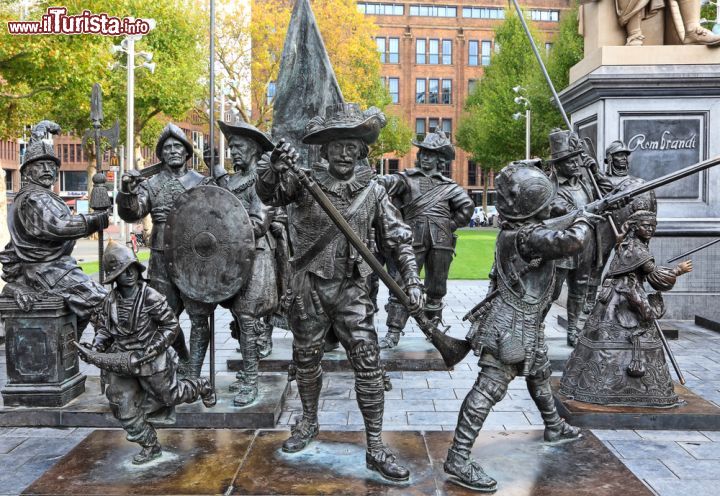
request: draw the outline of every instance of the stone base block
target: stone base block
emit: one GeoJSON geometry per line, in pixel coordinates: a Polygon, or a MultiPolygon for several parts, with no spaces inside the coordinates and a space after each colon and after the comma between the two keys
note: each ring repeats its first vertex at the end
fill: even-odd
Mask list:
{"type": "MultiPolygon", "coordinates": [[[[399,346],[391,350],[381,350],[381,361],[387,371],[444,371],[448,369],[438,351],[425,338],[405,337],[400,340],[399,346]]],[[[292,358],[292,338],[287,338],[275,339],[272,354],[259,362],[259,368],[260,372],[287,372],[289,364],[292,358]]],[[[323,370],[327,372],[353,371],[345,351],[341,345],[338,349],[325,353],[322,362],[323,370]]],[[[227,359],[227,369],[233,371],[241,370],[243,360],[238,352],[235,356],[227,359]]]]}
{"type": "MultiPolygon", "coordinates": [[[[179,405],[176,409],[176,423],[169,426],[157,425],[158,428],[168,427],[175,428],[212,428],[217,429],[240,428],[274,428],[281,413],[288,387],[286,376],[280,375],[260,375],[258,399],[251,405],[244,407],[233,406],[234,393],[229,393],[228,388],[234,377],[230,376],[217,376],[216,381],[218,396],[218,404],[211,408],[205,408],[201,402],[179,405]]],[[[63,407],[57,408],[30,408],[3,406],[0,410],[0,427],[87,427],[104,428],[121,427],[112,414],[107,399],[100,392],[99,377],[88,377],[86,392],[63,407]]]]}
{"type": "Polygon", "coordinates": [[[675,383],[675,391],[686,404],[677,407],[667,408],[636,407],[622,406],[605,406],[586,403],[568,399],[558,393],[560,378],[555,376],[551,381],[556,405],[560,415],[573,425],[580,427],[602,429],[699,430],[720,430],[720,408],[702,398],[683,386],[675,383]]]}
{"type": "Polygon", "coordinates": [[[705,328],[716,332],[720,332],[720,319],[715,317],[705,316],[696,315],[694,320],[696,325],[700,326],[705,328]]]}
{"type": "Polygon", "coordinates": [[[61,407],[80,395],[85,391],[85,387],[86,377],[79,373],[58,384],[6,384],[2,390],[2,394],[3,404],[8,407],[61,407]]]}
{"type": "MultiPolygon", "coordinates": [[[[364,465],[365,441],[363,432],[325,431],[302,452],[291,454],[282,452],[280,446],[289,433],[278,431],[250,431],[164,430],[158,437],[164,448],[164,456],[146,466],[132,466],[128,460],[139,450],[136,445],[125,440],[123,431],[95,431],[23,492],[27,495],[133,495],[137,494],[152,495],[238,494],[251,495],[321,495],[338,494],[357,496],[372,494],[395,495],[473,495],[478,493],[451,483],[442,468],[453,432],[385,432],[384,439],[412,473],[408,482],[390,482],[364,465]]],[[[498,482],[499,494],[518,496],[542,495],[567,496],[581,493],[596,496],[648,496],[652,494],[590,431],[574,442],[551,445],[542,441],[542,431],[520,431],[482,432],[472,454],[498,482]]]]}

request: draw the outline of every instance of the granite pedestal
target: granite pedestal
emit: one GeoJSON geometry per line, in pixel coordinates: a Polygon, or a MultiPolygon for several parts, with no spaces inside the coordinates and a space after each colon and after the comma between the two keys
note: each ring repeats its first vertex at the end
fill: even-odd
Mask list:
{"type": "MultiPolygon", "coordinates": [[[[720,120],[720,108],[717,103],[720,92],[720,51],[702,46],[601,46],[588,53],[570,72],[570,85],[560,93],[560,97],[576,131],[593,142],[598,154],[599,164],[603,163],[605,149],[613,140],[622,139],[630,150],[630,174],[650,180],[720,154],[720,127],[711,124],[720,120]]],[[[658,229],[649,247],[657,263],[663,265],[671,258],[720,236],[720,168],[715,167],[655,190],[658,200],[658,229]]],[[[673,290],[664,294],[666,306],[665,319],[688,320],[715,307],[720,296],[720,271],[716,270],[720,256],[720,243],[689,256],[694,262],[694,272],[679,279],[673,290]]]]}
{"type": "MultiPolygon", "coordinates": [[[[381,350],[381,360],[386,371],[443,371],[448,370],[439,352],[426,339],[417,337],[406,337],[401,339],[400,344],[392,350],[381,350]]],[[[259,371],[264,372],[286,372],[292,359],[292,338],[274,338],[273,353],[259,362],[259,371]]],[[[337,349],[323,354],[322,368],[326,372],[349,372],[353,370],[347,358],[345,350],[341,346],[337,349]]],[[[227,359],[227,369],[233,371],[241,370],[242,365],[242,359],[239,353],[233,353],[233,356],[227,359]]]]}
{"type": "MultiPolygon", "coordinates": [[[[235,393],[228,392],[228,387],[235,377],[230,376],[216,376],[216,385],[218,396],[217,406],[206,408],[199,401],[192,404],[184,404],[176,406],[176,423],[170,426],[157,425],[158,428],[168,427],[175,428],[212,428],[216,429],[239,428],[271,428],[275,426],[281,414],[288,388],[287,378],[282,375],[261,375],[259,379],[259,389],[258,398],[251,406],[237,407],[232,404],[235,393]]],[[[119,427],[119,422],[113,417],[106,397],[100,393],[99,377],[92,376],[87,379],[87,392],[62,407],[50,408],[36,408],[1,406],[0,411],[0,427],[87,427],[102,428],[119,427]]]]}
{"type": "MultiPolygon", "coordinates": [[[[162,495],[230,494],[259,495],[469,495],[478,493],[448,482],[442,466],[453,436],[451,432],[385,432],[384,439],[411,471],[410,481],[396,483],[385,480],[365,467],[364,458],[365,449],[363,432],[324,432],[301,453],[285,454],[279,448],[289,433],[278,431],[226,431],[166,430],[160,432],[159,438],[165,449],[165,456],[147,467],[134,467],[128,461],[137,450],[137,445],[127,442],[122,431],[97,431],[89,436],[22,493],[28,495],[108,495],[131,494],[162,495]]],[[[482,432],[472,453],[498,481],[498,496],[616,496],[648,496],[652,494],[590,431],[577,441],[552,445],[542,442],[542,431],[482,432]]]]}
{"type": "Polygon", "coordinates": [[[591,404],[569,399],[558,393],[560,377],[552,377],[551,383],[556,404],[559,414],[574,426],[599,429],[632,429],[655,430],[694,430],[715,431],[720,430],[720,408],[681,385],[675,383],[675,393],[686,403],[679,406],[667,408],[636,407],[626,406],[607,406],[591,404]]]}
{"type": "Polygon", "coordinates": [[[10,406],[39,407],[58,407],[66,404],[84,391],[85,376],[79,374],[79,363],[76,350],[72,344],[77,338],[76,316],[70,312],[61,298],[48,297],[34,303],[32,311],[26,312],[19,308],[14,299],[3,297],[0,301],[0,316],[4,321],[6,332],[6,367],[8,380],[2,390],[3,404],[10,406]]]}

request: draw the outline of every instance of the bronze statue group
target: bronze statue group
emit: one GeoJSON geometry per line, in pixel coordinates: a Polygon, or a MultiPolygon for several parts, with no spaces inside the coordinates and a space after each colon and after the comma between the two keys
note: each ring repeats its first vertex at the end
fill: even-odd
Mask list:
{"type": "MultiPolygon", "coordinates": [[[[143,447],[132,462],[142,465],[162,455],[154,425],[172,422],[175,405],[201,400],[209,408],[217,399],[210,381],[201,375],[210,337],[209,319],[216,305],[188,297],[172,278],[166,252],[172,248],[165,224],[183,193],[205,186],[227,190],[250,220],[252,264],[237,291],[220,303],[233,313],[232,328],[243,356],[243,368],[232,386],[238,408],[252,403],[258,395],[258,359],[269,351],[272,316],[284,318],[293,334],[292,367],[303,412],[281,449],[289,453],[305,449],[319,433],[318,408],[323,379],[321,360],[330,329],[345,349],[354,372],[356,397],[366,427],[366,466],[392,481],[407,481],[411,473],[381,439],[387,381],[379,350],[401,346],[399,339],[409,315],[424,312],[427,319],[439,324],[458,229],[468,223],[474,203],[443,171],[454,157],[452,142],[438,129],[413,144],[419,149],[417,168],[379,178],[366,160],[386,120],[381,112],[346,103],[333,105],[307,123],[302,143],[320,147],[320,161],[300,164],[300,154],[284,139],[275,144],[266,134],[245,122],[219,124],[228,141],[233,173],[227,173],[222,163],[209,164],[209,177],[187,167],[193,146],[179,127],[168,123],[157,142],[156,153],[161,165],[150,178],[135,170],[124,173],[116,202],[119,215],[128,222],[152,216],[151,255],[147,272],[129,248],[110,241],[103,257],[105,289],[82,272],[71,255],[76,240],[108,227],[108,213],[74,214],[52,190],[61,161],[44,138],[60,128],[47,120],[36,126],[21,169],[25,183],[16,197],[9,221],[11,242],[0,255],[6,294],[28,313],[44,294],[60,295],[77,317],[79,334],[92,321],[95,339],[78,347],[81,358],[100,367],[112,411],[132,441],[143,447]],[[388,266],[407,297],[388,301],[388,334],[379,341],[373,320],[377,308],[371,297],[373,267],[358,242],[388,266]],[[189,352],[177,319],[184,308],[190,317],[189,352]],[[352,230],[348,238],[327,214],[333,208],[352,230]],[[326,205],[320,205],[310,186],[319,189],[326,205]],[[426,270],[424,283],[418,276],[421,267],[426,270]]],[[[561,394],[581,401],[606,405],[674,406],[678,404],[656,323],[664,310],[661,292],[672,288],[677,277],[693,269],[689,260],[673,268],[657,266],[648,246],[656,227],[656,202],[653,193],[634,194],[643,181],[630,175],[629,150],[618,140],[607,147],[605,174],[575,133],[557,130],[550,135],[551,157],[545,169],[539,159],[509,163],[496,177],[497,205],[501,222],[487,297],[468,313],[472,325],[465,341],[479,359],[479,375],[461,406],[454,438],[443,467],[452,481],[478,491],[495,492],[496,483],[471,456],[471,450],[491,408],[505,397],[510,380],[522,375],[544,421],[546,443],[577,439],[581,433],[558,416],[549,382],[551,373],[543,322],[564,281],[567,285],[568,344],[574,347],[562,379],[561,394]],[[646,293],[645,282],[658,292],[646,293]]],[[[186,222],[203,224],[202,216],[186,222]]]]}

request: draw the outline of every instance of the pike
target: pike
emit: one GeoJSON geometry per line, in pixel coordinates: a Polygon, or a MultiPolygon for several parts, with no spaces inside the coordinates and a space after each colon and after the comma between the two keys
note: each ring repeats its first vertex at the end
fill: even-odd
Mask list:
{"type": "MultiPolygon", "coordinates": [[[[400,286],[373,254],[363,241],[354,231],[342,214],[338,211],[317,183],[307,171],[301,168],[293,161],[290,165],[291,170],[296,174],[305,188],[317,202],[348,241],[358,252],[402,305],[409,309],[411,301],[400,286]]],[[[425,336],[439,351],[447,367],[451,369],[468,354],[471,349],[469,342],[464,339],[457,339],[447,335],[448,327],[441,329],[438,321],[427,317],[422,309],[410,313],[425,336]]]]}
{"type": "Polygon", "coordinates": [[[711,241],[703,244],[688,251],[684,253],[667,260],[667,263],[671,263],[686,257],[692,254],[702,250],[716,244],[720,242],[720,238],[711,241]]]}
{"type": "MultiPolygon", "coordinates": [[[[102,92],[99,83],[95,83],[92,88],[91,99],[91,109],[90,116],[93,128],[86,131],[81,144],[86,145],[89,138],[93,140],[95,151],[96,173],[92,178],[93,188],[90,197],[89,206],[95,211],[104,211],[112,207],[112,202],[108,195],[108,191],[105,185],[106,181],[105,175],[102,170],[102,138],[106,139],[110,144],[111,148],[116,148],[119,140],[119,123],[116,119],[113,128],[102,130],[102,122],[104,118],[102,106],[102,92]]],[[[103,257],[104,246],[103,231],[98,231],[99,280],[102,284],[104,278],[103,257]]]]}

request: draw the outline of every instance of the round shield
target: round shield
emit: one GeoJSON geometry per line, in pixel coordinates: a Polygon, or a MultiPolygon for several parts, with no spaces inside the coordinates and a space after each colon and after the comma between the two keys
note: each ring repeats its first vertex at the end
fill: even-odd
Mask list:
{"type": "Polygon", "coordinates": [[[227,300],[238,292],[250,277],[255,249],[253,230],[249,217],[240,200],[230,192],[220,187],[206,185],[193,188],[181,194],[176,200],[172,211],[167,219],[164,234],[164,253],[170,277],[185,297],[204,303],[217,303],[227,300]]]}

